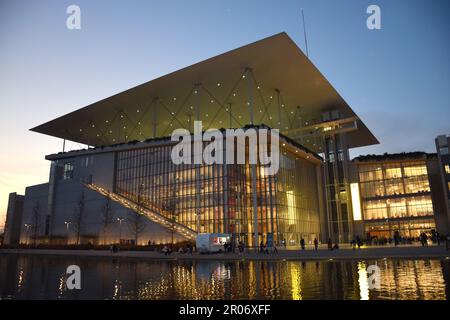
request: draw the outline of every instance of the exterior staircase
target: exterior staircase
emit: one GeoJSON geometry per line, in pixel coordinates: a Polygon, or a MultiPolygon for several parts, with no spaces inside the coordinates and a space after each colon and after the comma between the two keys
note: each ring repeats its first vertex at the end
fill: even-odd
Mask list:
{"type": "Polygon", "coordinates": [[[189,240],[196,240],[197,232],[179,223],[173,221],[169,219],[161,213],[160,209],[150,209],[145,206],[140,206],[136,203],[122,196],[115,193],[109,191],[101,187],[94,184],[85,184],[88,188],[97,192],[106,197],[108,197],[113,201],[121,205],[138,213],[143,215],[152,221],[170,230],[174,230],[174,232],[180,235],[189,240]]]}

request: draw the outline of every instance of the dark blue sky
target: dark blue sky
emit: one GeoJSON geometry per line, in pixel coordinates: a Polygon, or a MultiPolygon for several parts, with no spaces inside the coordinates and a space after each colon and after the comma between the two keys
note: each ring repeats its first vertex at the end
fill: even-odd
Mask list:
{"type": "Polygon", "coordinates": [[[433,152],[435,135],[450,133],[450,0],[392,0],[388,1],[338,0],[258,1],[254,0],[142,1],[73,0],[69,1],[21,0],[0,0],[0,134],[0,149],[10,151],[0,156],[0,215],[6,208],[5,199],[9,191],[23,191],[23,186],[46,181],[49,163],[43,159],[44,155],[62,149],[60,140],[27,131],[31,127],[151,79],[221,53],[285,30],[303,50],[304,46],[300,9],[305,9],[310,58],[382,143],[377,146],[353,150],[351,155],[422,150],[433,152]],[[72,4],[80,5],[82,14],[81,31],[71,31],[66,28],[66,7],[72,4]],[[371,31],[366,28],[366,9],[371,4],[379,5],[382,13],[382,30],[371,31]]]}

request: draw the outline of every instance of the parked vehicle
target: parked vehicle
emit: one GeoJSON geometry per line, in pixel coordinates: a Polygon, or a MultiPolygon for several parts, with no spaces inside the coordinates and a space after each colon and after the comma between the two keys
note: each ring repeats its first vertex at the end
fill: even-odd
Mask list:
{"type": "Polygon", "coordinates": [[[216,253],[225,251],[225,244],[231,243],[231,235],[223,233],[203,233],[197,235],[196,242],[196,248],[199,253],[216,253]]]}

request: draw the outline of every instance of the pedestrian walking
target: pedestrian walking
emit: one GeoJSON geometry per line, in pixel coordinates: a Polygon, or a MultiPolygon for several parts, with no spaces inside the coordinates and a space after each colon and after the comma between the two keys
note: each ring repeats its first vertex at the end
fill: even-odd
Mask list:
{"type": "Polygon", "coordinates": [[[300,241],[300,242],[302,250],[305,250],[305,241],[302,237],[300,241]]]}

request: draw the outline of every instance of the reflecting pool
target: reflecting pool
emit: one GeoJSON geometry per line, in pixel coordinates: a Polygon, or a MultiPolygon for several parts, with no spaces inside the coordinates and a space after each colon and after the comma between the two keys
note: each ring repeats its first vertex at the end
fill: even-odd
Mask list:
{"type": "Polygon", "coordinates": [[[316,261],[305,262],[295,261],[161,261],[118,258],[105,258],[2,254],[0,258],[0,297],[4,299],[192,299],[347,299],[355,300],[368,299],[450,299],[450,260],[421,259],[417,260],[388,260],[316,261]],[[70,265],[78,265],[81,270],[81,290],[68,290],[66,286],[66,268],[70,265]],[[368,278],[371,274],[370,265],[378,265],[380,273],[379,289],[372,289],[368,278]]]}

